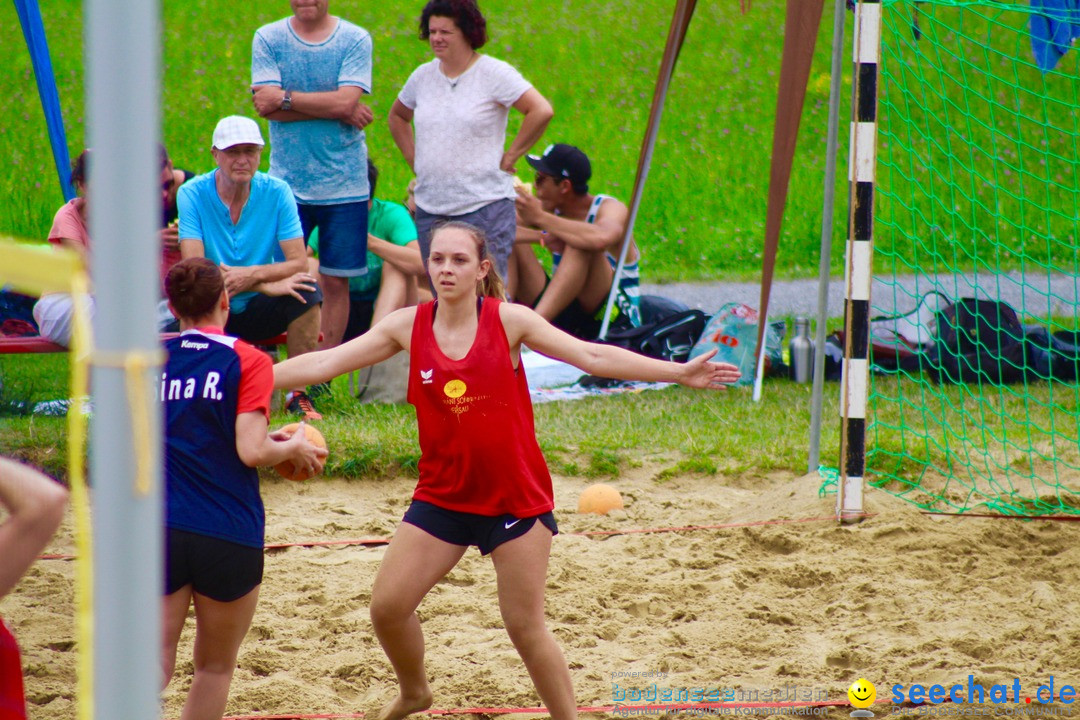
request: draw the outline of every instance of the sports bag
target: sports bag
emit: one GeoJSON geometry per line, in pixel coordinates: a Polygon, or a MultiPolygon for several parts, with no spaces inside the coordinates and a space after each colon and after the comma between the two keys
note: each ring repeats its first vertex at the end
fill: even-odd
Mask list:
{"type": "Polygon", "coordinates": [[[611,330],[603,342],[621,347],[650,357],[677,362],[686,362],[693,347],[705,327],[706,317],[702,310],[690,309],[668,316],[663,319],[634,328],[611,330]]]}
{"type": "Polygon", "coordinates": [[[994,384],[1008,384],[1024,380],[1025,371],[1024,328],[1014,309],[1005,302],[964,297],[937,314],[937,340],[930,354],[929,363],[934,372],[932,376],[939,382],[963,383],[984,382],[994,384]]]}

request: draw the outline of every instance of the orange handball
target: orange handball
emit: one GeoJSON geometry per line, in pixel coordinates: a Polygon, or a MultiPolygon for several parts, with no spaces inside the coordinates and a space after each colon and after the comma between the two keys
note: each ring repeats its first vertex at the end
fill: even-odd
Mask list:
{"type": "MultiPolygon", "coordinates": [[[[291,460],[285,460],[273,467],[283,478],[294,481],[301,481],[306,480],[321,472],[323,464],[315,473],[308,473],[296,468],[291,460]]],[[[319,430],[310,424],[304,424],[306,439],[313,445],[320,448],[327,448],[327,443],[319,430]]],[[[287,433],[290,438],[299,427],[301,423],[292,423],[282,427],[279,432],[287,433]]]]}
{"type": "Polygon", "coordinates": [[[624,508],[624,503],[621,495],[618,490],[607,484],[598,483],[587,488],[579,495],[578,513],[593,513],[605,515],[611,510],[624,508]]]}

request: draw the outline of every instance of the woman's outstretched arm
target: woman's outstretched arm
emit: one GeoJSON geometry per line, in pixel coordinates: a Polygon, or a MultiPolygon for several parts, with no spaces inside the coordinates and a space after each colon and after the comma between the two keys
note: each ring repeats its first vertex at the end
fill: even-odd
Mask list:
{"type": "Polygon", "coordinates": [[[274,366],[274,385],[275,389],[301,387],[329,381],[333,378],[361,368],[376,364],[391,357],[400,351],[409,349],[413,321],[416,311],[415,306],[398,310],[388,315],[366,332],[353,340],[333,348],[296,356],[274,366]]]}
{"type": "Polygon", "coordinates": [[[501,307],[501,317],[511,346],[521,343],[540,353],[566,362],[594,375],[618,379],[655,382],[672,382],[690,387],[720,389],[738,380],[741,374],[737,366],[727,363],[718,363],[709,361],[715,352],[707,353],[685,363],[677,363],[650,358],[615,346],[583,341],[556,328],[531,309],[523,306],[504,303],[501,307]]]}

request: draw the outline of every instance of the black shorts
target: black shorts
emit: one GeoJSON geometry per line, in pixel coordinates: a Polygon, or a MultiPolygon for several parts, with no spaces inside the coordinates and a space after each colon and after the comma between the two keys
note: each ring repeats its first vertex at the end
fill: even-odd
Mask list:
{"type": "MultiPolygon", "coordinates": [[[[596,316],[602,315],[602,310],[592,313],[587,312],[576,298],[552,320],[551,324],[578,338],[589,341],[596,340],[603,322],[596,316]]],[[[545,286],[533,305],[533,310],[538,305],[551,282],[550,275],[545,279],[545,286]]]]}
{"type": "Polygon", "coordinates": [[[270,296],[258,294],[251,298],[243,311],[239,313],[230,313],[225,329],[226,334],[254,343],[275,337],[286,331],[290,323],[307,312],[314,306],[322,303],[323,297],[321,289],[316,285],[314,291],[300,291],[306,302],[302,303],[292,296],[270,296]]]}
{"type": "Polygon", "coordinates": [[[553,513],[548,512],[538,516],[519,518],[511,514],[488,516],[445,509],[425,501],[413,500],[402,520],[447,543],[464,546],[477,546],[482,555],[487,555],[502,544],[526,534],[538,520],[555,535],[559,533],[553,513]]]}
{"type": "Polygon", "coordinates": [[[370,328],[375,302],[371,300],[357,299],[350,296],[350,311],[347,325],[343,337],[343,342],[353,339],[364,333],[370,328]]]}
{"type": "Polygon", "coordinates": [[[188,585],[196,592],[218,602],[229,602],[239,599],[261,584],[264,565],[264,553],[262,548],[255,548],[199,534],[168,528],[166,536],[165,577],[165,595],[171,594],[188,585]]]}

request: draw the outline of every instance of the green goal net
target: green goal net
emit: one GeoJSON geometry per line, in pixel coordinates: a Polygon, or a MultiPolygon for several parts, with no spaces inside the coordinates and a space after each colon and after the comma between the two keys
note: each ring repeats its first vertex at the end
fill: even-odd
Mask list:
{"type": "MultiPolygon", "coordinates": [[[[1080,149],[1080,45],[1063,53],[1052,70],[1042,71],[1035,55],[1054,59],[1060,49],[1046,31],[1068,38],[1070,29],[1025,3],[933,1],[883,3],[880,64],[872,315],[901,314],[915,309],[928,293],[940,293],[952,301],[968,297],[1009,304],[1024,326],[1017,351],[1007,357],[1001,346],[970,337],[967,380],[935,372],[936,361],[877,362],[890,371],[872,373],[867,429],[867,477],[871,483],[929,510],[952,512],[989,512],[1016,515],[1080,514],[1080,391],[1077,386],[1078,326],[1077,300],[1080,149]],[[1000,382],[986,364],[1009,365],[1010,382],[1000,382]]],[[[924,329],[939,332],[939,316],[931,316],[924,329]]]]}

